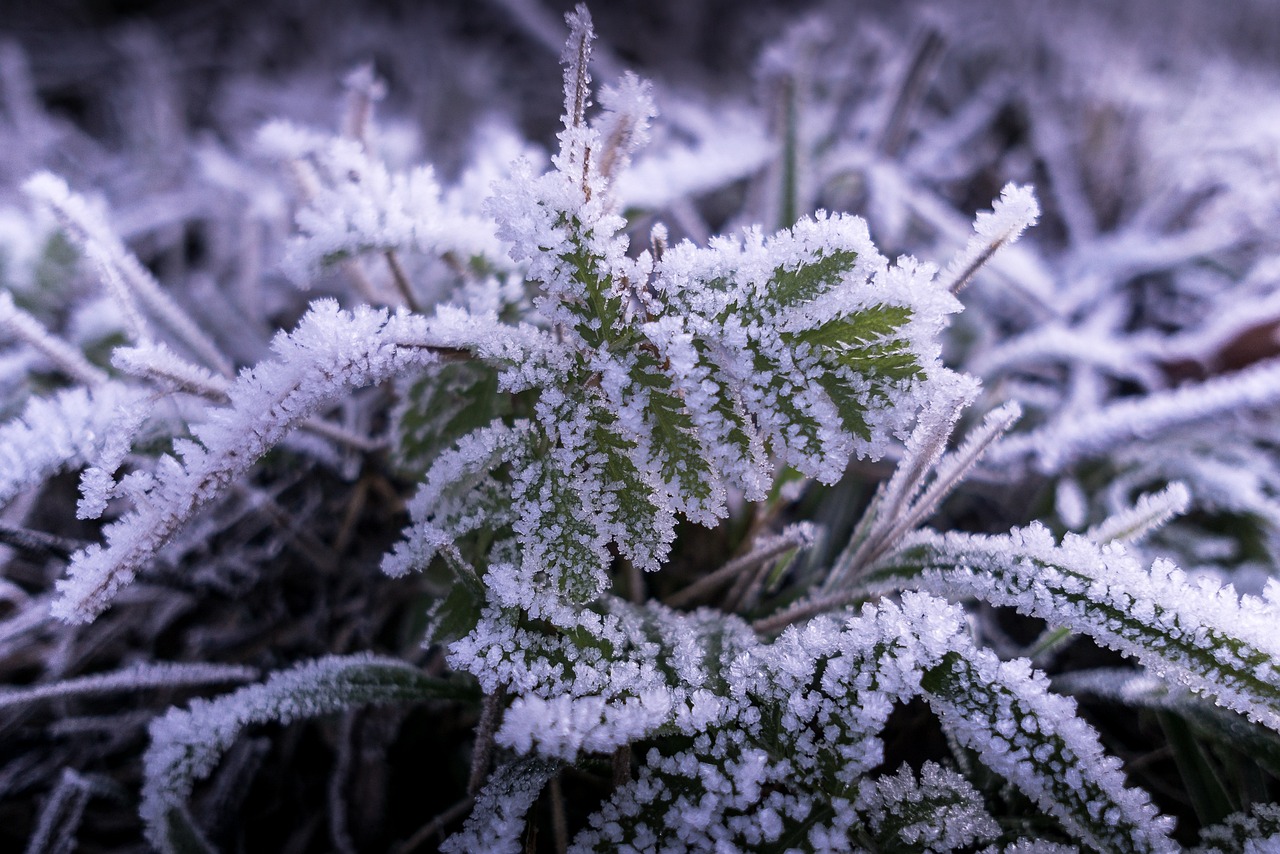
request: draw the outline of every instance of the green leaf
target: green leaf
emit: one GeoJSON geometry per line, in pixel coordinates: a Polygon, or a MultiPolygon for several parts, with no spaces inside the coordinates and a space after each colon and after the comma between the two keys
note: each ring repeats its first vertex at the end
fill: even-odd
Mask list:
{"type": "Polygon", "coordinates": [[[866,398],[863,393],[856,391],[834,374],[826,373],[819,377],[818,381],[839,412],[844,429],[856,436],[865,440],[871,440],[871,430],[865,417],[866,409],[866,398]]]}
{"type": "Polygon", "coordinates": [[[648,391],[647,421],[651,429],[651,441],[659,466],[658,474],[678,506],[705,524],[711,524],[719,513],[722,502],[720,485],[698,437],[695,424],[683,401],[672,393],[672,380],[649,354],[641,354],[637,361],[637,370],[632,374],[638,385],[648,391]]]}
{"type": "Polygon", "coordinates": [[[520,516],[520,535],[526,559],[538,568],[539,576],[534,578],[534,584],[541,588],[554,590],[561,598],[578,605],[586,605],[598,597],[605,584],[604,572],[608,559],[599,527],[599,499],[592,494],[600,488],[599,480],[581,464],[574,464],[571,471],[562,467],[564,460],[550,456],[529,462],[529,477],[516,496],[516,509],[520,516]]]}
{"type": "Polygon", "coordinates": [[[429,611],[427,628],[423,640],[423,645],[436,644],[447,644],[465,636],[473,630],[479,622],[484,603],[483,590],[478,595],[471,584],[456,584],[451,587],[444,598],[436,600],[429,611]]]}
{"type": "Polygon", "coordinates": [[[624,556],[646,571],[656,571],[666,556],[674,536],[674,518],[670,513],[662,511],[652,488],[644,479],[633,463],[629,455],[631,445],[603,426],[598,426],[593,434],[599,451],[605,456],[603,467],[605,490],[613,495],[616,506],[610,520],[622,529],[624,536],[616,538],[616,544],[624,556]]]}
{"type": "Polygon", "coordinates": [[[1274,607],[1203,586],[1194,589],[1167,562],[1157,561],[1148,571],[1116,545],[1104,551],[1085,538],[1068,534],[1060,547],[1042,526],[1036,525],[1002,536],[923,533],[913,542],[880,562],[861,582],[869,590],[910,587],[953,596],[971,595],[1086,634],[1106,646],[1131,656],[1172,682],[1216,698],[1220,703],[1280,731],[1280,658],[1273,641],[1274,607]]]}
{"type": "MultiPolygon", "coordinates": [[[[769,378],[770,384],[759,388],[761,399],[749,406],[758,412],[771,411],[782,425],[778,433],[769,436],[775,453],[782,457],[787,449],[808,456],[821,456],[825,426],[811,412],[797,404],[797,393],[801,390],[793,386],[778,360],[753,341],[751,347],[755,376],[769,378]]],[[[789,463],[811,477],[813,472],[788,456],[789,463]]]]}
{"type": "Polygon", "coordinates": [[[778,306],[783,308],[802,304],[818,298],[840,284],[844,275],[852,269],[858,257],[857,252],[850,250],[835,250],[830,252],[817,251],[811,260],[799,264],[792,268],[776,267],[770,280],[768,293],[771,300],[778,306]]]}
{"type": "Polygon", "coordinates": [[[432,369],[408,385],[394,414],[393,462],[407,475],[421,477],[440,453],[466,434],[510,413],[509,396],[499,393],[497,368],[478,361],[448,363],[432,369]]]}
{"type": "MultiPolygon", "coordinates": [[[[786,337],[796,343],[806,343],[812,346],[838,350],[885,340],[908,322],[912,314],[911,310],[904,306],[879,304],[861,308],[855,312],[834,318],[818,326],[792,333],[786,333],[786,337]]],[[[897,341],[893,344],[905,347],[905,342],[897,341]]]]}
{"type": "Polygon", "coordinates": [[[983,763],[1032,798],[1044,812],[1057,818],[1074,837],[1099,851],[1120,854],[1170,851],[1174,848],[1147,797],[1138,789],[1125,789],[1117,763],[1104,757],[1095,733],[1073,715],[1069,701],[1048,692],[1047,680],[1016,672],[1025,662],[998,663],[993,654],[973,649],[949,652],[920,679],[927,700],[945,727],[962,744],[978,751],[983,763]]]}
{"type": "Polygon", "coordinates": [[[600,275],[601,259],[591,253],[587,246],[590,234],[582,234],[579,221],[574,217],[570,222],[570,238],[575,250],[561,258],[574,269],[576,282],[583,287],[585,303],[566,302],[566,306],[583,320],[574,327],[589,349],[594,349],[610,344],[615,344],[619,334],[623,312],[623,297],[615,288],[611,277],[600,275]]]}

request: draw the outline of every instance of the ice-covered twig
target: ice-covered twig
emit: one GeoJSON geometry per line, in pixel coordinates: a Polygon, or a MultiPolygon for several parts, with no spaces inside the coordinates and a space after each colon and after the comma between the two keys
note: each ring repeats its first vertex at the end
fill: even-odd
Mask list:
{"type": "Polygon", "coordinates": [[[792,550],[805,548],[812,545],[814,538],[813,526],[807,523],[800,523],[789,526],[779,533],[756,542],[749,552],[731,560],[719,569],[702,577],[668,597],[666,603],[672,607],[686,607],[726,583],[737,578],[743,573],[763,564],[780,555],[792,550]]]}
{"type": "Polygon", "coordinates": [[[1003,246],[1015,242],[1025,229],[1036,222],[1041,212],[1031,188],[1010,183],[1003,188],[1000,199],[995,201],[992,212],[979,212],[974,225],[974,234],[966,247],[948,266],[941,276],[951,293],[958,293],[982,266],[1003,246]]]}
{"type": "Polygon", "coordinates": [[[929,517],[972,469],[983,455],[1016,421],[1021,411],[1017,404],[1007,404],[989,413],[980,426],[973,430],[956,450],[945,455],[941,453],[951,435],[960,410],[967,401],[962,398],[948,417],[935,421],[923,417],[897,470],[873,501],[851,537],[849,545],[837,560],[821,590],[825,596],[857,576],[859,571],[877,560],[929,517]]]}

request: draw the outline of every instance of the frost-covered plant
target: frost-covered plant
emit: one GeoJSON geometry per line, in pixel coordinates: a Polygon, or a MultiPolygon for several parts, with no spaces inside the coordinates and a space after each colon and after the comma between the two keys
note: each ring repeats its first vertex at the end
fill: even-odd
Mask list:
{"type": "MultiPolygon", "coordinates": [[[[175,545],[179,564],[205,514],[229,508],[254,467],[302,427],[312,438],[374,454],[384,448],[325,415],[359,388],[394,383],[399,397],[386,443],[395,467],[417,482],[403,536],[381,562],[388,575],[426,574],[435,587],[426,640],[445,649],[453,680],[383,656],[330,656],[295,666],[223,697],[174,710],[152,723],[141,805],[149,842],[162,851],[210,847],[187,801],[246,726],[272,720],[287,723],[372,703],[447,701],[479,705],[464,823],[443,850],[520,850],[530,812],[545,790],[555,804],[568,766],[591,775],[607,757],[614,772],[571,840],[557,823],[557,843],[578,850],[1028,850],[1173,851],[1172,826],[1028,656],[994,640],[977,607],[1003,606],[1132,658],[1171,698],[1161,707],[1240,727],[1272,750],[1280,727],[1280,594],[1244,597],[1149,558],[1138,541],[1189,504],[1178,483],[1077,534],[1058,537],[1037,522],[999,535],[921,528],[985,457],[1007,474],[1029,455],[1067,459],[1131,424],[1206,416],[1268,401],[1268,374],[1187,395],[1108,404],[1080,425],[1061,420],[1004,440],[1021,409],[1001,405],[950,451],[955,426],[980,393],[976,379],[943,366],[941,348],[958,289],[1040,215],[1030,189],[1010,184],[945,273],[906,256],[891,263],[878,252],[862,219],[839,213],[802,216],[797,140],[782,146],[779,176],[792,194],[775,208],[786,227],[675,242],[655,223],[635,248],[626,215],[695,191],[639,185],[630,169],[656,117],[652,87],[630,74],[600,91],[601,112],[591,117],[592,21],[582,6],[568,17],[562,132],[549,168],[532,152],[508,166],[484,162],[449,189],[426,167],[400,173],[380,158],[362,119],[338,139],[277,123],[261,133],[260,147],[288,164],[302,200],[283,267],[301,285],[337,270],[372,307],[319,298],[257,365],[234,376],[222,349],[163,290],[88,201],[47,173],[26,186],[50,208],[114,301],[127,342],[97,364],[5,295],[0,322],[62,375],[63,389],[32,397],[0,434],[0,506],[60,470],[82,468],[80,517],[110,516],[102,543],[75,549],[51,609],[68,624],[91,624],[175,545]],[[833,561],[803,559],[827,532],[786,516],[804,483],[838,484],[856,464],[895,462],[833,561]],[[915,766],[895,758],[884,737],[896,710],[926,707],[946,738],[945,754],[915,766]],[[691,524],[727,529],[747,522],[737,556],[718,571],[676,575],[691,524]],[[494,181],[483,206],[465,189],[494,181]]],[[[127,686],[196,684],[251,679],[251,671],[158,668],[10,696],[11,705],[127,686]]],[[[1243,836],[1273,832],[1275,811],[1264,804],[1204,832],[1208,850],[1234,850],[1243,836]]],[[[90,789],[70,775],[51,798],[42,835],[90,789]]],[[[349,79],[357,120],[379,93],[367,73],[349,79]]]]}

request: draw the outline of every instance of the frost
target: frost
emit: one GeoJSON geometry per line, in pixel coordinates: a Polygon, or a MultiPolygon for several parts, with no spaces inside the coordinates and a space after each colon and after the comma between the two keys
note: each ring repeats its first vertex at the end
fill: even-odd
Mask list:
{"type": "Polygon", "coordinates": [[[0,693],[0,708],[33,704],[41,701],[89,695],[130,692],[158,688],[243,682],[256,678],[258,674],[253,668],[229,665],[162,663],[140,665],[116,672],[99,674],[28,688],[10,688],[0,693]]]}
{"type": "Polygon", "coordinates": [[[136,390],[116,382],[108,382],[92,390],[80,388],[66,390],[48,398],[34,398],[28,402],[21,415],[0,427],[0,505],[6,504],[24,489],[38,484],[55,472],[95,460],[104,437],[116,422],[122,409],[128,410],[141,402],[143,395],[136,390]]]}
{"type": "Polygon", "coordinates": [[[476,851],[490,851],[496,854],[517,854],[525,849],[521,840],[525,827],[524,818],[546,784],[560,770],[554,763],[534,758],[517,760],[495,771],[477,797],[473,811],[462,831],[448,838],[439,849],[446,854],[465,854],[476,851]]]}
{"type": "MultiPolygon", "coordinates": [[[[583,5],[560,21],[534,0],[501,0],[506,23],[563,54],[563,121],[550,153],[519,135],[529,116],[486,94],[510,68],[416,31],[413,64],[352,28],[344,50],[374,43],[392,89],[368,61],[345,75],[337,134],[316,123],[306,86],[216,83],[206,138],[183,139],[189,109],[164,70],[169,47],[140,29],[120,37],[122,63],[146,89],[107,105],[122,144],[102,147],[40,104],[65,72],[49,61],[36,88],[11,46],[0,44],[0,136],[10,177],[57,164],[25,181],[41,220],[0,211],[0,650],[25,685],[0,692],[15,746],[0,791],[43,794],[31,847],[71,848],[102,793],[128,803],[97,775],[138,734],[151,690],[242,683],[285,661],[266,681],[169,711],[153,722],[141,796],[148,840],[161,849],[212,848],[266,743],[240,734],[268,720],[288,725],[373,702],[430,700],[467,772],[438,775],[453,805],[426,804],[403,848],[515,851],[534,845],[579,851],[1035,851],[1177,851],[1165,818],[1061,690],[1157,711],[1253,798],[1279,766],[1280,432],[1273,85],[1260,75],[1185,74],[1164,50],[1148,75],[1075,16],[1043,9],[994,22],[990,10],[933,8],[910,44],[896,19],[825,4],[772,39],[749,88],[697,91],[624,72],[583,5]],[[1055,652],[1080,634],[1135,660],[1138,669],[1086,672],[1055,652]],[[899,767],[898,746],[922,707],[945,736],[899,767]],[[255,667],[138,658],[138,641],[186,659],[222,652],[255,667]],[[1012,183],[971,223],[972,192],[1033,174],[1042,189],[1012,183]],[[1003,67],[994,33],[1036,58],[1034,72],[1003,67]],[[421,662],[362,655],[291,659],[363,643],[421,662]],[[1041,635],[1032,643],[1006,633],[1002,609],[1017,609],[1041,635]],[[249,129],[281,102],[297,119],[262,126],[253,144],[249,129]],[[380,536],[404,526],[371,581],[380,536]],[[308,304],[283,278],[337,295],[308,304]],[[64,497],[79,469],[78,524],[64,497]],[[404,84],[427,61],[443,79],[404,84]],[[130,608],[107,609],[136,577],[130,608]],[[126,692],[139,708],[93,704],[126,692]]],[[[333,759],[324,791],[329,839],[291,839],[347,852],[388,840],[379,792],[407,767],[386,752],[416,743],[417,709],[409,717],[349,715],[318,730],[333,759]]],[[[1264,851],[1280,828],[1272,805],[1203,828],[1203,851],[1264,851]]],[[[1178,821],[1210,814],[1169,792],[1178,821]]],[[[1160,735],[1141,732],[1141,755],[1159,755],[1160,735]]],[[[672,52],[706,35],[671,31],[672,52]]]]}
{"type": "Polygon", "coordinates": [[[265,683],[249,686],[214,700],[194,700],[188,709],[173,709],[150,726],[151,744],[144,758],[146,780],[139,811],[147,827],[148,840],[159,850],[172,850],[175,846],[174,834],[199,835],[183,815],[195,782],[209,774],[243,728],[251,724],[272,721],[286,723],[328,714],[359,704],[425,699],[436,696],[450,696],[455,690],[428,677],[404,662],[367,655],[325,657],[272,676],[265,683]]]}
{"type": "Polygon", "coordinates": [[[363,308],[353,313],[342,312],[332,301],[318,301],[292,334],[280,334],[272,344],[278,358],[242,374],[228,391],[230,406],[209,412],[207,420],[193,428],[196,441],[179,443],[176,457],[168,457],[151,487],[135,497],[135,509],[106,528],[106,546],[92,546],[75,554],[66,578],[58,583],[59,598],[54,605],[55,616],[70,622],[87,622],[100,613],[178,528],[288,433],[297,422],[315,413],[346,390],[376,382],[436,360],[422,318],[363,308]]]}
{"type": "Polygon", "coordinates": [[[979,213],[974,224],[974,234],[965,249],[949,264],[942,277],[951,292],[958,292],[984,263],[1002,247],[1016,241],[1026,229],[1037,221],[1041,210],[1030,187],[1007,184],[990,212],[979,213]]]}
{"type": "Polygon", "coordinates": [[[269,124],[260,137],[260,144],[276,153],[297,159],[305,158],[314,168],[318,184],[311,188],[305,205],[296,212],[297,235],[292,239],[282,264],[283,270],[298,285],[307,287],[326,265],[372,252],[406,250],[434,256],[449,255],[464,263],[474,258],[496,261],[505,256],[505,247],[496,239],[491,223],[449,203],[429,166],[401,174],[393,172],[366,152],[364,144],[352,139],[319,139],[303,131],[269,124]]]}
{"type": "Polygon", "coordinates": [[[1274,729],[1280,729],[1280,688],[1266,663],[1280,660],[1280,644],[1274,632],[1276,613],[1273,603],[1247,596],[1241,597],[1205,578],[1194,583],[1165,561],[1156,561],[1147,571],[1118,544],[1100,547],[1084,537],[1068,534],[1059,546],[1042,526],[1034,525],[999,537],[921,532],[867,576],[874,587],[893,577],[897,583],[950,595],[977,595],[995,604],[1005,605],[1090,635],[1103,644],[1133,657],[1164,678],[1205,695],[1274,729]]]}

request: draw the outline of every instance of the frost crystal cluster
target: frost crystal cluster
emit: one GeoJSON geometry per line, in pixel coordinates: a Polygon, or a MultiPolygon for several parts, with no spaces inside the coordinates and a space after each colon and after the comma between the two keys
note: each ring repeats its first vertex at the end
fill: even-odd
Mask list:
{"type": "MultiPolygon", "coordinates": [[[[1275,444],[1276,361],[1219,369],[1251,322],[1242,310],[1161,338],[1157,308],[1116,303],[1093,264],[1108,251],[1136,270],[1172,264],[1169,246],[1141,251],[1101,227],[1064,171],[1069,154],[1045,142],[1043,166],[1056,187],[1054,222],[1084,248],[1062,262],[1070,288],[1017,239],[1042,216],[1031,186],[1009,182],[970,228],[919,177],[941,183],[956,142],[997,112],[1004,84],[990,82],[949,131],[923,143],[905,127],[940,36],[929,32],[873,134],[824,70],[823,28],[810,21],[787,31],[760,67],[773,117],[742,104],[706,109],[626,72],[596,90],[593,21],[582,5],[566,17],[561,128],[549,157],[497,122],[485,127],[461,173],[410,165],[372,115],[386,88],[366,66],[351,73],[341,136],[275,120],[255,136],[256,155],[293,181],[293,193],[257,190],[240,238],[257,240],[292,205],[277,269],[312,297],[271,335],[291,304],[247,273],[237,299],[262,311],[247,322],[225,300],[199,319],[125,240],[102,203],[43,170],[22,185],[45,225],[23,227],[92,309],[70,317],[8,268],[0,303],[0,545],[59,567],[60,579],[31,594],[28,581],[0,581],[0,651],[9,656],[60,620],[67,638],[125,624],[174,656],[80,677],[70,642],[56,647],[40,680],[0,692],[0,712],[21,712],[113,694],[249,683],[216,697],[189,699],[150,721],[137,805],[146,842],[159,851],[215,850],[229,831],[218,814],[269,755],[258,727],[320,719],[337,768],[326,794],[333,847],[352,852],[360,775],[431,736],[464,744],[437,764],[461,799],[425,809],[401,851],[436,842],[444,852],[529,851],[545,827],[556,851],[1177,852],[1255,851],[1280,833],[1280,583],[1267,559],[1280,554],[1280,474],[1257,461],[1275,444]],[[218,596],[248,610],[258,574],[288,551],[325,593],[301,636],[325,631],[359,605],[401,614],[399,656],[371,629],[341,631],[327,654],[257,659],[273,669],[204,662],[170,630],[218,596]],[[1181,828],[1108,728],[1100,736],[1077,703],[1130,706],[1162,727],[1199,824],[1181,828]],[[344,601],[346,553],[383,570],[396,600],[344,601]],[[884,256],[848,200],[855,184],[882,245],[918,244],[947,265],[884,256]],[[750,197],[744,216],[714,228],[692,200],[714,192],[750,197]],[[65,498],[76,472],[72,534],[42,530],[39,513],[65,498]],[[317,535],[339,484],[346,490],[336,530],[317,535]],[[425,737],[415,715],[425,709],[454,730],[425,737]],[[364,543],[357,528],[375,512],[392,519],[364,543]],[[1197,538],[1216,513],[1244,521],[1197,538]],[[1205,425],[1230,416],[1209,453],[1205,425]],[[1063,665],[1068,648],[1090,665],[1063,665]]],[[[67,850],[92,798],[125,796],[68,764],[44,803],[29,850],[67,850]]],[[[271,647],[233,608],[185,641],[207,650],[271,647]]],[[[207,179],[240,193],[261,177],[212,147],[201,154],[207,179]]],[[[1171,203],[1195,253],[1218,245],[1192,203],[1171,203]]],[[[534,4],[509,0],[510,11],[536,33],[551,28],[534,4]]],[[[58,732],[111,732],[114,719],[66,718],[58,732]]],[[[18,787],[24,765],[0,767],[0,786],[18,787]]]]}

